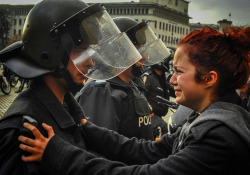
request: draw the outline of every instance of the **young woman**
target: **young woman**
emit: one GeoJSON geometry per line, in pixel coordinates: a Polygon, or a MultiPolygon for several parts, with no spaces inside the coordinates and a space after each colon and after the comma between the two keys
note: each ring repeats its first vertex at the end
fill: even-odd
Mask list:
{"type": "Polygon", "coordinates": [[[172,175],[197,174],[201,175],[210,174],[224,174],[228,175],[237,174],[250,174],[250,114],[243,108],[239,105],[239,98],[228,98],[228,94],[235,94],[234,91],[240,88],[247,82],[249,75],[250,39],[250,28],[231,28],[226,30],[222,34],[208,27],[204,27],[203,29],[192,32],[179,42],[174,58],[174,63],[175,72],[170,81],[174,87],[177,103],[184,105],[194,110],[185,123],[182,128],[171,135],[165,135],[158,141],[148,141],[126,138],[114,132],[96,126],[90,122],[86,122],[86,118],[82,120],[82,128],[86,134],[88,147],[93,151],[104,156],[106,158],[100,158],[84,149],[80,149],[67,143],[54,134],[50,126],[43,124],[44,128],[49,132],[49,138],[43,137],[35,127],[26,123],[25,127],[31,130],[35,136],[35,140],[20,135],[19,140],[26,144],[21,144],[20,148],[25,151],[32,153],[32,156],[22,156],[23,161],[40,161],[41,169],[48,174],[106,174],[110,175],[117,174],[149,174],[160,175],[165,174],[172,175]]]}

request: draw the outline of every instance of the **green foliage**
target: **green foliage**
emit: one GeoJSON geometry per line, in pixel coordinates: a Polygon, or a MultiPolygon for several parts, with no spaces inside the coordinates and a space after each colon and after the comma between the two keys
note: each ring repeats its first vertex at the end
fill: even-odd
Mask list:
{"type": "Polygon", "coordinates": [[[8,13],[7,9],[1,8],[0,9],[0,50],[1,50],[7,45],[8,41],[8,34],[10,27],[9,21],[8,18],[8,13]]]}

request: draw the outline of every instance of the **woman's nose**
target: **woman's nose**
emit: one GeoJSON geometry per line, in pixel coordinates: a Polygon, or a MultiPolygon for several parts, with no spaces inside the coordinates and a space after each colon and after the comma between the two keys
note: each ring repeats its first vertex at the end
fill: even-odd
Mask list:
{"type": "Polygon", "coordinates": [[[170,84],[174,85],[173,86],[177,84],[177,83],[176,79],[177,81],[176,74],[175,72],[170,79],[170,84]]]}

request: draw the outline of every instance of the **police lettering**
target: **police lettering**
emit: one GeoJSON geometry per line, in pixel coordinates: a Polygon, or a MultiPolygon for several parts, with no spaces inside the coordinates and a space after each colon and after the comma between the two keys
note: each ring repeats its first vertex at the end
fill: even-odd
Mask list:
{"type": "Polygon", "coordinates": [[[148,125],[152,124],[151,123],[151,119],[150,116],[141,116],[143,117],[139,117],[139,127],[141,127],[141,124],[148,125]]]}

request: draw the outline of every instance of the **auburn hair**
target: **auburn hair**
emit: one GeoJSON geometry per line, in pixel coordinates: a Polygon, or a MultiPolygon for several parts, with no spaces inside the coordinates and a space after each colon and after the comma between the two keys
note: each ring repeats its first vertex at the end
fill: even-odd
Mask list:
{"type": "Polygon", "coordinates": [[[230,91],[242,88],[246,84],[249,77],[250,69],[249,71],[250,49],[250,27],[235,27],[225,28],[222,33],[207,26],[205,26],[200,30],[196,30],[191,32],[184,38],[179,41],[178,46],[183,45],[183,44],[187,45],[187,49],[186,49],[190,62],[196,66],[196,72],[195,79],[198,83],[202,81],[202,75],[204,75],[210,71],[216,71],[218,75],[218,82],[219,94],[222,95],[230,91]]]}

